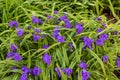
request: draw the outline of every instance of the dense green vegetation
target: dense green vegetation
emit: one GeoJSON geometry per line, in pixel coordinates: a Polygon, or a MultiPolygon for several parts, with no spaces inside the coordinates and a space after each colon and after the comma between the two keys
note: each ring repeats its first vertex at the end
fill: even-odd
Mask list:
{"type": "MultiPolygon", "coordinates": [[[[120,0],[0,0],[0,80],[19,80],[25,71],[26,70],[20,69],[24,66],[31,69],[31,72],[28,72],[23,76],[28,78],[28,80],[83,80],[82,70],[85,70],[90,74],[88,79],[84,80],[119,80],[120,78],[120,36],[119,32],[120,30],[120,22],[119,18],[120,8],[120,0]],[[42,72],[37,71],[39,73],[36,77],[33,71],[35,66],[36,66],[42,70],[42,72]],[[80,66],[83,61],[88,65],[85,69],[80,66]],[[61,76],[57,75],[56,68],[58,68],[58,72],[60,72],[61,76]],[[107,55],[107,59],[103,60],[103,56],[107,55]],[[44,58],[45,54],[48,54],[46,58],[44,58]],[[48,47],[44,47],[44,45],[48,45],[48,47]],[[37,35],[38,40],[35,40],[37,35]],[[68,69],[73,69],[70,71],[66,69],[68,69]],[[70,72],[72,73],[69,75],[67,74],[70,72]],[[15,20],[17,22],[11,22],[15,20]],[[102,29],[99,32],[98,29],[102,29]],[[10,45],[15,44],[12,46],[10,45]]],[[[25,78],[20,80],[26,80],[25,78]]]]}

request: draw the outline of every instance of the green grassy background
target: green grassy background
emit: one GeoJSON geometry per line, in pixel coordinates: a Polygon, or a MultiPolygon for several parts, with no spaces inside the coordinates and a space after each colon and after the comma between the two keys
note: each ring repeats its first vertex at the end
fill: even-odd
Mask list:
{"type": "MultiPolygon", "coordinates": [[[[42,74],[36,77],[29,75],[28,76],[29,80],[59,80],[59,79],[54,69],[55,67],[59,67],[66,68],[66,67],[73,68],[73,72],[71,76],[69,77],[62,73],[62,77],[61,80],[77,80],[76,78],[76,74],[78,74],[78,80],[81,80],[81,76],[80,73],[81,69],[77,66],[80,62],[80,60],[82,60],[86,61],[89,66],[88,67],[88,71],[89,71],[91,75],[89,79],[90,80],[119,80],[119,79],[114,73],[114,71],[116,71],[120,70],[116,65],[116,61],[117,55],[120,55],[120,49],[119,51],[120,46],[119,35],[112,35],[112,32],[116,30],[120,31],[120,22],[119,18],[120,6],[120,1],[118,0],[85,0],[68,0],[70,1],[64,0],[0,0],[0,80],[18,80],[22,73],[21,69],[20,71],[21,66],[25,65],[29,68],[31,68],[35,66],[39,66],[42,70],[42,74]],[[55,25],[52,23],[63,14],[66,13],[69,19],[74,26],[76,22],[80,22],[84,23],[84,30],[81,34],[77,35],[75,35],[76,30],[75,32],[74,28],[70,29],[62,28],[60,33],[65,36],[66,36],[66,42],[64,43],[59,43],[55,40],[52,38],[51,34],[53,29],[55,25]],[[41,29],[42,33],[47,35],[45,39],[41,39],[37,42],[33,42],[31,39],[32,34],[33,30],[29,30],[30,34],[24,35],[24,37],[22,37],[22,42],[19,42],[20,38],[16,35],[15,30],[9,28],[8,23],[12,20],[17,20],[19,23],[19,27],[27,31],[26,28],[27,30],[28,25],[30,25],[34,28],[35,27],[41,29]],[[103,47],[98,46],[94,45],[93,46],[94,49],[92,51],[88,49],[84,50],[82,50],[83,43],[84,42],[80,41],[80,37],[87,36],[93,39],[96,39],[96,37],[105,32],[109,34],[109,38],[105,43],[103,47]],[[10,50],[9,46],[12,42],[20,46],[18,50],[18,52],[22,55],[23,59],[23,60],[19,62],[15,62],[14,60],[8,60],[5,59],[6,55],[10,50]],[[100,16],[101,16],[103,22],[107,23],[107,27],[105,30],[100,33],[96,33],[96,29],[101,27],[101,24],[95,20],[93,19],[100,16]],[[42,58],[42,54],[46,53],[44,52],[48,52],[52,57],[51,65],[49,66],[43,63],[42,58]],[[44,23],[41,25],[36,25],[32,24],[31,19],[32,14],[33,15],[43,19],[44,23]],[[106,65],[102,62],[101,57],[105,54],[109,55],[109,60],[106,65]],[[74,45],[75,49],[73,53],[68,52],[69,49],[67,43],[72,42],[74,45]],[[45,17],[45,13],[55,17],[55,19],[51,20],[48,21],[48,23],[44,22],[48,19],[45,17]],[[42,48],[44,44],[49,44],[50,46],[48,49],[44,50],[42,48]],[[12,70],[10,69],[14,66],[18,66],[16,70],[12,70]],[[54,15],[54,10],[58,10],[59,14],[54,15]],[[111,31],[110,28],[114,28],[111,31]],[[111,42],[112,39],[114,43],[111,42]],[[15,73],[12,72],[17,72],[15,73]]],[[[59,25],[59,26],[62,25],[62,21],[59,25]]]]}

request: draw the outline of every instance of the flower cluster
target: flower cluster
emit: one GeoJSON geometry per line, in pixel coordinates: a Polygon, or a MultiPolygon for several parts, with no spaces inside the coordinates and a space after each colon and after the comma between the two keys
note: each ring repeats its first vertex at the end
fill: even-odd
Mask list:
{"type": "Polygon", "coordinates": [[[42,70],[40,69],[36,66],[32,69],[28,68],[25,66],[24,65],[21,69],[23,72],[20,78],[20,80],[28,80],[27,75],[31,73],[33,76],[37,76],[42,73],[42,70]]]}
{"type": "Polygon", "coordinates": [[[72,28],[72,25],[68,19],[66,15],[64,15],[59,18],[63,21],[64,21],[66,29],[67,28],[72,28]]]}
{"type": "MultiPolygon", "coordinates": [[[[90,35],[89,37],[87,36],[82,36],[83,48],[83,49],[88,48],[91,50],[93,49],[93,45],[95,41],[96,45],[98,45],[103,46],[105,41],[108,39],[108,35],[107,33],[103,33],[101,34],[97,37],[97,40],[93,39],[90,35]]],[[[38,76],[41,72],[42,74],[42,69],[41,69],[36,66],[35,65],[32,69],[25,67],[27,66],[23,66],[21,69],[23,72],[20,78],[20,80],[28,80],[28,78],[27,78],[29,74],[33,75],[34,76],[38,76]]],[[[6,57],[7,59],[10,58],[14,59],[16,61],[20,61],[22,60],[22,56],[17,52],[18,46],[14,44],[11,44],[10,47],[10,52],[8,52],[6,57]]],[[[64,43],[65,42],[67,43],[67,41],[66,42],[65,39],[67,40],[67,38],[68,37],[63,36],[65,35],[61,33],[62,31],[63,30],[59,30],[63,27],[61,26],[59,27],[55,27],[55,28],[52,33],[53,34],[49,34],[52,35],[53,39],[54,39],[58,42],[64,43]]],[[[88,65],[86,62],[82,61],[81,62],[79,65],[80,68],[82,68],[81,72],[82,80],[88,80],[90,76],[90,72],[87,71],[88,65]]],[[[42,29],[38,27],[36,27],[31,31],[33,31],[31,36],[33,41],[40,42],[38,41],[42,38],[45,38],[45,34],[41,35],[42,31],[41,31],[42,29]]],[[[24,36],[25,30],[20,28],[19,29],[18,22],[16,21],[10,21],[9,24],[10,28],[11,28],[15,27],[16,33],[17,34],[19,38],[24,37],[23,34],[24,36]]],[[[61,77],[62,72],[63,73],[67,76],[71,76],[72,72],[73,74],[73,69],[71,68],[66,68],[62,69],[57,67],[55,69],[56,74],[57,72],[58,77],[61,77]]],[[[67,16],[68,15],[64,15],[62,16],[57,20],[63,21],[64,23],[64,27],[68,30],[73,30],[73,29],[69,29],[67,28],[71,28],[73,27],[67,16]]],[[[52,55],[51,57],[50,53],[46,52],[42,55],[42,61],[49,66],[55,63],[52,63],[52,55]]],[[[76,31],[76,34],[74,35],[78,35],[82,33],[84,29],[85,29],[83,24],[78,22],[76,22],[74,29],[76,31]]],[[[43,22],[43,20],[38,18],[34,16],[32,16],[32,21],[30,21],[34,24],[32,25],[38,24],[42,24],[43,22]]],[[[75,50],[74,45],[69,41],[68,41],[68,45],[67,45],[71,53],[75,50]]],[[[102,56],[102,60],[104,64],[105,63],[108,61],[108,57],[109,56],[106,55],[102,56]]],[[[43,50],[48,50],[50,49],[49,47],[51,46],[47,45],[42,46],[43,50]]],[[[119,68],[120,66],[120,58],[117,58],[116,63],[119,68]]],[[[103,29],[102,28],[98,28],[96,32],[96,34],[102,32],[103,29]]],[[[50,15],[47,15],[48,20],[49,19],[53,19],[54,17],[50,15]]],[[[102,22],[102,26],[105,28],[106,27],[106,23],[102,22]]],[[[99,21],[102,21],[101,17],[100,17],[95,20],[99,21]]],[[[33,26],[28,26],[28,29],[26,30],[30,30],[32,27],[33,26]]],[[[54,14],[58,14],[58,12],[56,11],[54,11],[54,14]]],[[[116,31],[115,34],[118,34],[116,31]]],[[[28,34],[30,33],[29,31],[28,34]]],[[[12,69],[14,69],[13,67],[12,69]]],[[[74,42],[74,39],[73,40],[74,42]]]]}
{"type": "Polygon", "coordinates": [[[88,80],[88,79],[90,76],[90,74],[86,69],[88,66],[86,63],[81,61],[81,64],[80,62],[79,67],[83,69],[81,72],[82,78],[82,80],[88,80]]]}
{"type": "Polygon", "coordinates": [[[11,44],[10,46],[11,52],[9,52],[7,53],[7,57],[5,58],[9,59],[7,58],[12,58],[16,61],[21,61],[22,59],[21,55],[17,52],[16,51],[18,48],[19,47],[14,44],[11,44]]]}
{"type": "Polygon", "coordinates": [[[102,46],[104,45],[104,40],[105,42],[108,38],[108,35],[106,34],[101,34],[98,39],[97,41],[96,39],[96,44],[102,46]]]}
{"type": "Polygon", "coordinates": [[[70,76],[71,75],[73,71],[72,68],[70,68],[60,69],[56,67],[55,70],[58,76],[61,77],[61,73],[60,70],[65,74],[68,76],[70,76]]]}
{"type": "Polygon", "coordinates": [[[108,60],[108,56],[107,55],[103,55],[105,56],[102,56],[102,60],[104,63],[108,60]]]}
{"type": "Polygon", "coordinates": [[[64,43],[65,41],[65,36],[63,36],[59,35],[59,31],[61,30],[55,28],[53,31],[52,36],[54,38],[59,42],[60,42],[64,43]]]}

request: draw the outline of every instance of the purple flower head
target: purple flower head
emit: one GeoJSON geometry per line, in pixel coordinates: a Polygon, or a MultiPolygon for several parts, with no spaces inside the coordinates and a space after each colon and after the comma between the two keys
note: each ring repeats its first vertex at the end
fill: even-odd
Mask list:
{"type": "Polygon", "coordinates": [[[67,28],[71,28],[72,26],[72,25],[68,19],[66,19],[64,20],[65,24],[66,29],[67,28]]]}
{"type": "Polygon", "coordinates": [[[67,68],[62,71],[66,74],[68,75],[66,76],[70,76],[71,75],[73,71],[72,72],[72,68],[67,68]]]}
{"type": "Polygon", "coordinates": [[[54,14],[58,14],[58,11],[56,10],[54,10],[54,14]]]}
{"type": "Polygon", "coordinates": [[[98,33],[102,31],[101,27],[100,29],[99,27],[96,32],[98,33]]]}
{"type": "Polygon", "coordinates": [[[42,70],[40,69],[39,69],[36,65],[32,70],[31,74],[35,76],[38,76],[41,72],[42,74],[42,70]]]}
{"type": "Polygon", "coordinates": [[[24,32],[24,30],[22,29],[16,28],[16,31],[18,32],[16,32],[19,37],[23,36],[24,32]]]}
{"type": "Polygon", "coordinates": [[[38,41],[40,38],[40,36],[35,34],[31,35],[33,36],[33,40],[36,41],[38,41]]]}
{"type": "Polygon", "coordinates": [[[56,27],[54,27],[56,28],[52,31],[57,34],[60,32],[60,29],[56,27]]]}
{"type": "Polygon", "coordinates": [[[59,27],[55,27],[54,31],[53,29],[52,38],[53,36],[56,40],[59,35],[59,31],[60,31],[59,27]]]}
{"type": "Polygon", "coordinates": [[[34,27],[34,32],[39,33],[41,32],[39,29],[35,28],[34,27]]]}
{"type": "Polygon", "coordinates": [[[100,17],[96,18],[96,20],[101,21],[102,19],[103,18],[100,17]]]}
{"type": "Polygon", "coordinates": [[[87,62],[81,62],[79,65],[80,68],[85,69],[89,66],[85,63],[87,62]]]}
{"type": "Polygon", "coordinates": [[[118,35],[120,33],[118,31],[114,31],[114,35],[118,35]]]}
{"type": "Polygon", "coordinates": [[[29,25],[27,28],[27,29],[31,29],[33,27],[29,25]]]}
{"type": "Polygon", "coordinates": [[[52,37],[56,39],[58,39],[56,38],[60,35],[57,33],[52,33],[52,37]]]}
{"type": "Polygon", "coordinates": [[[22,57],[18,54],[20,53],[15,53],[15,55],[13,57],[15,61],[21,61],[22,59],[22,57]]]}
{"type": "Polygon", "coordinates": [[[51,61],[51,59],[52,57],[46,53],[42,56],[42,58],[45,64],[46,63],[48,65],[50,65],[51,61]]]}
{"type": "Polygon", "coordinates": [[[60,42],[64,43],[65,41],[65,36],[57,36],[57,41],[60,42]]]}
{"type": "Polygon", "coordinates": [[[16,66],[14,66],[10,69],[13,70],[17,69],[16,68],[16,66]]]}
{"type": "Polygon", "coordinates": [[[45,38],[47,36],[44,34],[42,34],[41,38],[45,38]]]}
{"type": "Polygon", "coordinates": [[[92,50],[92,46],[91,46],[93,42],[94,41],[89,38],[85,37],[82,39],[84,40],[84,44],[83,48],[86,48],[87,47],[92,50]]]}
{"type": "Polygon", "coordinates": [[[59,18],[64,21],[66,19],[68,19],[66,15],[64,15],[59,18]]]}
{"type": "Polygon", "coordinates": [[[37,18],[34,16],[32,16],[32,23],[37,24],[35,23],[40,24],[42,24],[43,21],[42,20],[37,18]]]}
{"type": "Polygon", "coordinates": [[[118,67],[119,69],[120,67],[120,58],[118,56],[116,63],[118,67]]]}
{"type": "Polygon", "coordinates": [[[12,29],[13,26],[18,27],[18,22],[16,21],[11,21],[10,20],[9,25],[12,29]]]}
{"type": "Polygon", "coordinates": [[[104,63],[108,60],[108,56],[107,55],[103,55],[105,56],[102,56],[102,60],[104,63]]]}
{"type": "Polygon", "coordinates": [[[20,80],[28,80],[26,72],[25,74],[24,72],[20,78],[20,80]]]}
{"type": "Polygon", "coordinates": [[[38,19],[38,24],[42,24],[43,21],[40,19],[38,19]]]}
{"type": "Polygon", "coordinates": [[[68,43],[68,46],[72,48],[74,48],[74,45],[72,43],[68,43]]]}
{"type": "Polygon", "coordinates": [[[102,46],[104,45],[104,43],[101,39],[97,39],[99,40],[96,40],[96,44],[102,46]]]}
{"type": "Polygon", "coordinates": [[[11,44],[10,47],[11,51],[13,52],[18,49],[18,46],[14,45],[16,44],[11,44]]]}
{"type": "Polygon", "coordinates": [[[83,31],[83,27],[81,23],[77,23],[75,27],[75,28],[77,32],[77,34],[79,34],[83,31]]]}
{"type": "Polygon", "coordinates": [[[83,80],[88,80],[89,76],[90,78],[90,73],[88,72],[84,69],[81,71],[82,79],[83,80]]]}
{"type": "Polygon", "coordinates": [[[48,20],[49,19],[52,19],[54,17],[50,15],[47,15],[48,20]]]}
{"type": "Polygon", "coordinates": [[[9,52],[8,54],[7,52],[7,57],[5,58],[13,58],[14,54],[13,52],[9,52]]]}
{"type": "Polygon", "coordinates": [[[102,25],[105,29],[107,26],[108,25],[104,22],[103,21],[102,25]]]}
{"type": "Polygon", "coordinates": [[[108,34],[102,34],[99,36],[99,40],[106,41],[108,38],[108,34]]]}
{"type": "Polygon", "coordinates": [[[49,47],[48,45],[44,45],[43,48],[44,49],[50,48],[49,47]]]}
{"type": "Polygon", "coordinates": [[[21,70],[25,73],[26,73],[26,74],[31,72],[31,70],[25,66],[22,66],[21,70]]]}
{"type": "Polygon", "coordinates": [[[55,70],[58,76],[61,77],[61,75],[59,70],[56,66],[55,70]]]}

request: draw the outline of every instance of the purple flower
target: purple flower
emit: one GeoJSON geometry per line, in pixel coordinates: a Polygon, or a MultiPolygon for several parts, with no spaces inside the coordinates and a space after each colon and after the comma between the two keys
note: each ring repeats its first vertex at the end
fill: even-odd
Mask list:
{"type": "Polygon", "coordinates": [[[118,67],[119,69],[120,67],[120,58],[118,56],[116,63],[118,67]]]}
{"type": "Polygon", "coordinates": [[[37,18],[34,16],[32,16],[32,23],[37,24],[35,23],[40,24],[42,24],[43,21],[42,20],[37,18]]]}
{"type": "Polygon", "coordinates": [[[106,34],[101,34],[99,37],[100,40],[105,41],[108,39],[108,35],[106,34]]]}
{"type": "Polygon", "coordinates": [[[118,35],[120,33],[118,31],[114,31],[114,35],[118,35]]]}
{"type": "Polygon", "coordinates": [[[44,49],[50,48],[49,47],[48,45],[44,45],[43,48],[44,49]]]}
{"type": "Polygon", "coordinates": [[[83,27],[82,24],[78,23],[77,23],[75,27],[75,28],[77,32],[77,34],[79,34],[83,31],[83,27]]]}
{"type": "Polygon", "coordinates": [[[40,33],[42,31],[38,30],[40,29],[34,28],[34,30],[36,33],[40,33]]]}
{"type": "Polygon", "coordinates": [[[31,72],[31,70],[25,66],[22,66],[21,70],[25,73],[26,73],[26,74],[31,72]]]}
{"type": "Polygon", "coordinates": [[[24,72],[20,78],[20,80],[28,80],[26,72],[25,74],[24,72]]]}
{"type": "Polygon", "coordinates": [[[67,20],[67,16],[65,15],[61,16],[60,19],[64,21],[66,18],[67,20]]]}
{"type": "Polygon", "coordinates": [[[88,72],[84,69],[81,71],[82,79],[83,80],[88,80],[89,76],[90,78],[90,73],[88,72]]]}
{"type": "Polygon", "coordinates": [[[35,76],[38,76],[42,71],[43,70],[39,69],[36,65],[32,70],[31,74],[35,76]]]}
{"type": "Polygon", "coordinates": [[[101,39],[97,39],[99,40],[96,40],[96,44],[102,46],[104,45],[104,41],[101,40],[101,39]]]}
{"type": "Polygon", "coordinates": [[[18,49],[18,46],[14,45],[16,44],[11,44],[10,47],[11,51],[13,51],[13,52],[18,49]]]}
{"type": "Polygon", "coordinates": [[[96,18],[96,20],[101,21],[102,19],[103,18],[100,17],[96,18]]]}
{"type": "Polygon", "coordinates": [[[65,36],[57,36],[57,41],[60,42],[64,43],[65,41],[65,36]]]}
{"type": "Polygon", "coordinates": [[[56,40],[59,35],[59,29],[54,29],[52,34],[52,38],[53,36],[56,40]]]}
{"type": "Polygon", "coordinates": [[[99,28],[97,29],[97,33],[101,32],[102,30],[103,29],[99,28]]]}
{"type": "Polygon", "coordinates": [[[87,62],[81,62],[79,65],[80,68],[85,69],[89,66],[85,63],[87,62]]]}
{"type": "Polygon", "coordinates": [[[54,14],[58,14],[58,11],[56,10],[54,10],[54,14]]]}
{"type": "Polygon", "coordinates": [[[107,55],[103,55],[105,56],[102,56],[102,60],[104,63],[108,60],[108,56],[107,55]]]}
{"type": "Polygon", "coordinates": [[[33,27],[29,25],[27,28],[27,29],[31,29],[33,27]]]}
{"type": "Polygon", "coordinates": [[[72,72],[72,68],[67,68],[62,71],[66,74],[68,75],[66,76],[70,76],[71,75],[73,71],[72,72]]]}
{"type": "Polygon", "coordinates": [[[16,66],[14,66],[10,69],[13,70],[17,69],[16,68],[16,66]]]}
{"type": "Polygon", "coordinates": [[[5,58],[12,58],[14,56],[14,52],[9,52],[8,54],[7,52],[7,57],[5,58]]]}
{"type": "Polygon", "coordinates": [[[42,56],[42,58],[45,64],[46,63],[48,65],[50,65],[51,61],[51,56],[46,53],[42,56]]]}
{"type": "Polygon", "coordinates": [[[15,53],[13,57],[15,61],[21,61],[22,59],[22,57],[18,54],[20,53],[15,53]]]}
{"type": "Polygon", "coordinates": [[[106,28],[107,24],[104,22],[103,21],[102,25],[105,29],[106,28]]]}
{"type": "Polygon", "coordinates": [[[45,38],[47,36],[44,34],[42,34],[41,38],[45,38]]]}
{"type": "Polygon", "coordinates": [[[18,22],[16,21],[11,21],[10,20],[9,25],[11,28],[14,26],[18,27],[18,22]]]}
{"type": "Polygon", "coordinates": [[[48,20],[49,19],[52,19],[54,17],[50,15],[47,15],[48,20]]]}
{"type": "Polygon", "coordinates": [[[65,24],[66,29],[67,28],[71,28],[72,26],[72,25],[68,19],[66,19],[64,20],[65,24]]]}
{"type": "Polygon", "coordinates": [[[56,66],[55,70],[58,76],[61,77],[61,75],[59,70],[56,66]]]}
{"type": "Polygon", "coordinates": [[[23,36],[24,32],[24,30],[22,29],[16,28],[17,34],[19,37],[23,36]]]}
{"type": "Polygon", "coordinates": [[[74,48],[74,45],[72,43],[68,43],[68,46],[72,48],[74,48]]]}
{"type": "Polygon", "coordinates": [[[83,48],[86,48],[87,47],[92,50],[92,46],[91,46],[93,42],[94,41],[89,38],[85,37],[82,39],[84,40],[84,44],[83,48]]]}
{"type": "Polygon", "coordinates": [[[40,38],[40,36],[36,34],[31,35],[33,36],[33,40],[36,41],[38,41],[40,38]]]}

